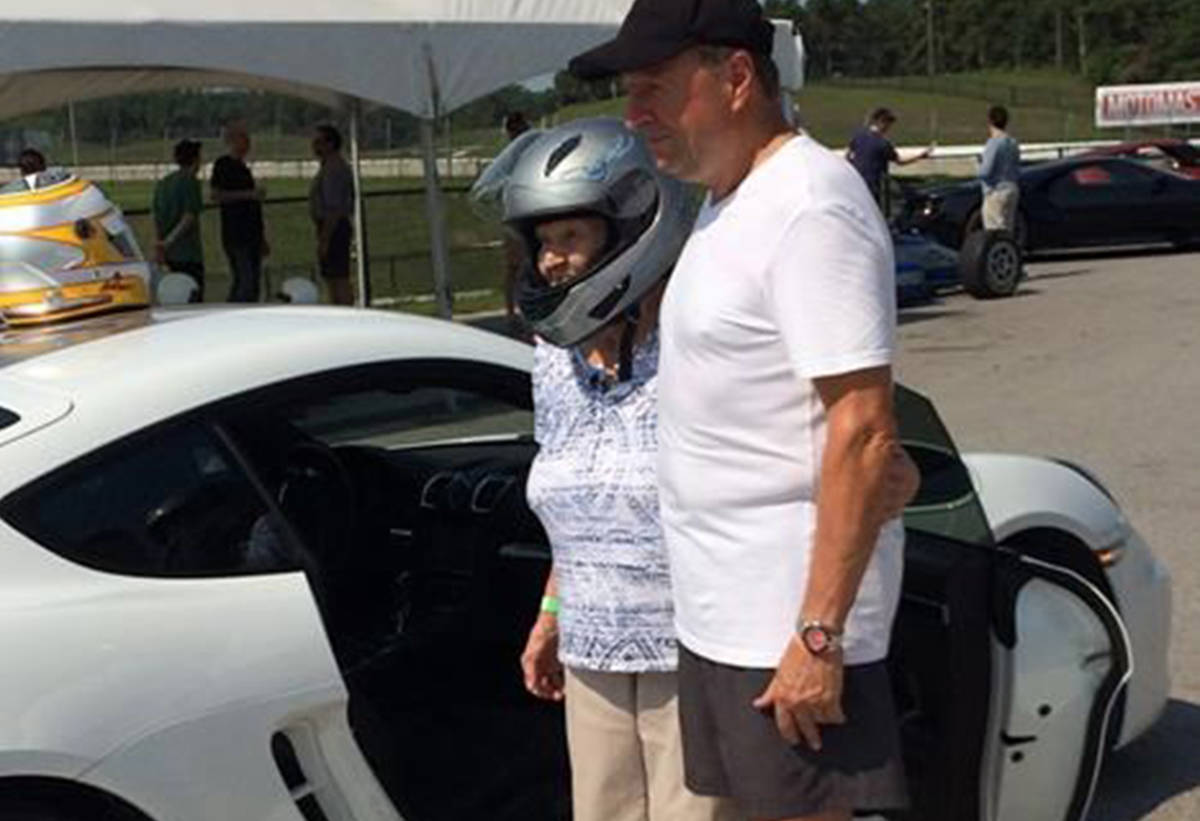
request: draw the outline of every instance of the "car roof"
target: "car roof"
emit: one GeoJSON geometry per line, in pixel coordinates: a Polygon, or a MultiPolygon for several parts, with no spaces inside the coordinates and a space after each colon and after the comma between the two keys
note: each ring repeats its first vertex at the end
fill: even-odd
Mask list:
{"type": "Polygon", "coordinates": [[[488,363],[527,372],[532,364],[532,348],[526,344],[454,322],[391,312],[317,306],[194,307],[189,309],[146,309],[58,326],[0,333],[0,404],[24,418],[28,428],[8,431],[4,458],[15,474],[42,469],[151,425],[207,404],[270,384],[338,368],[400,360],[459,360],[488,363]]]}
{"type": "Polygon", "coordinates": [[[128,413],[130,405],[168,415],[268,384],[308,374],[360,364],[409,359],[454,359],[478,361],[527,370],[531,358],[529,345],[456,323],[398,313],[317,306],[227,306],[139,310],[56,326],[0,332],[0,397],[5,396],[4,384],[20,384],[27,394],[34,389],[69,399],[74,407],[103,407],[128,413]]]}
{"type": "Polygon", "coordinates": [[[136,371],[140,382],[168,386],[201,373],[223,372],[229,381],[260,381],[292,370],[301,373],[360,362],[415,358],[462,358],[526,368],[529,346],[457,323],[400,313],[319,306],[200,306],[188,308],[146,309],[88,319],[65,325],[0,331],[0,375],[37,382],[71,394],[100,390],[118,373],[136,371]]]}

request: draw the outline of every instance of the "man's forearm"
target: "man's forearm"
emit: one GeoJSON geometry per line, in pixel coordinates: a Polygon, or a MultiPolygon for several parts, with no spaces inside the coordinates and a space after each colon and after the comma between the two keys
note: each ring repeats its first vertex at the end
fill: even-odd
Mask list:
{"type": "Polygon", "coordinates": [[[989,180],[994,171],[997,152],[994,147],[990,146],[986,146],[980,163],[978,174],[979,178],[985,181],[989,180]]]}
{"type": "Polygon", "coordinates": [[[831,424],[821,468],[821,481],[817,504],[817,520],[807,588],[800,615],[803,619],[813,619],[841,628],[853,604],[885,518],[884,505],[888,466],[897,442],[894,428],[887,425],[861,425],[852,421],[831,424]]]}
{"type": "Polygon", "coordinates": [[[163,246],[168,248],[176,242],[180,236],[192,226],[196,221],[195,215],[187,211],[175,226],[162,240],[163,246]]]}

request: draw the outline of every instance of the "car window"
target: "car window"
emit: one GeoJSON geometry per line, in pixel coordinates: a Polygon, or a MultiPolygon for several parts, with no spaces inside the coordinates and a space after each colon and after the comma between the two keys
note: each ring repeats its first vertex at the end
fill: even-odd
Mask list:
{"type": "Polygon", "coordinates": [[[1152,179],[1152,173],[1133,163],[1095,163],[1080,166],[1063,173],[1050,184],[1049,191],[1051,202],[1057,206],[1088,205],[1118,202],[1135,191],[1146,191],[1152,179]]]}
{"type": "Polygon", "coordinates": [[[530,410],[513,406],[505,401],[471,389],[446,386],[426,385],[409,387],[370,387],[324,397],[318,400],[298,404],[286,410],[286,420],[304,433],[328,445],[356,444],[387,448],[407,447],[495,438],[509,438],[532,435],[533,418],[530,410]]]}
{"type": "Polygon", "coordinates": [[[894,400],[901,441],[919,469],[921,478],[918,494],[905,510],[904,521],[907,528],[984,546],[992,545],[994,540],[968,471],[963,463],[951,438],[930,401],[919,394],[902,386],[897,386],[894,400]]]}
{"type": "Polygon", "coordinates": [[[103,571],[140,576],[194,576],[235,575],[286,570],[295,565],[263,501],[214,430],[200,422],[187,422],[141,434],[54,473],[5,501],[2,515],[33,540],[71,560],[103,571]]]}
{"type": "Polygon", "coordinates": [[[18,422],[20,418],[18,414],[4,408],[0,408],[0,429],[8,427],[18,422]]]}
{"type": "Polygon", "coordinates": [[[1104,166],[1084,166],[1070,173],[1068,178],[1071,183],[1081,186],[1099,186],[1110,185],[1113,181],[1111,174],[1104,166]]]}
{"type": "MultiPolygon", "coordinates": [[[[18,265],[47,273],[61,272],[83,263],[85,259],[84,251],[75,245],[12,235],[0,237],[0,258],[15,269],[18,265]]],[[[35,285],[31,287],[46,287],[35,285]]]]}

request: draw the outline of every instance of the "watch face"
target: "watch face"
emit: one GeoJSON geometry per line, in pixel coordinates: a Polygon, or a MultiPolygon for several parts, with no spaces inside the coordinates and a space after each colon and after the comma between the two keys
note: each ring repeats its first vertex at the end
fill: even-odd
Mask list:
{"type": "Polygon", "coordinates": [[[803,642],[809,651],[815,654],[820,654],[828,650],[830,645],[830,638],[827,632],[824,628],[818,626],[810,625],[803,630],[802,637],[803,642]]]}

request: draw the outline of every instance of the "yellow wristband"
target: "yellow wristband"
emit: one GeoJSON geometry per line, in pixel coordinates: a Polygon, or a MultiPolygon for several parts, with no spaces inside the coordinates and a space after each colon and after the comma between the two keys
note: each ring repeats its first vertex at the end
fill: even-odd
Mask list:
{"type": "Polygon", "coordinates": [[[559,599],[555,596],[551,596],[547,595],[542,597],[540,608],[540,612],[555,615],[559,614],[560,606],[559,599]]]}

